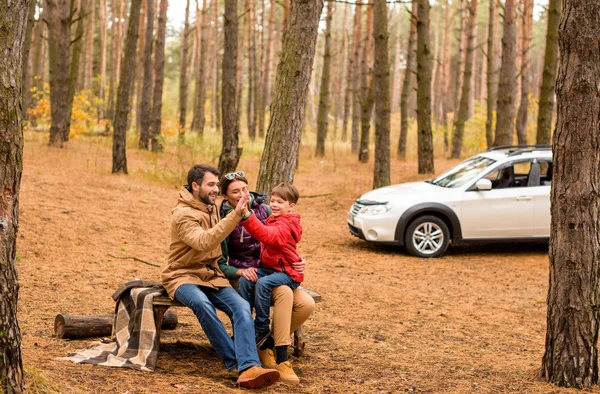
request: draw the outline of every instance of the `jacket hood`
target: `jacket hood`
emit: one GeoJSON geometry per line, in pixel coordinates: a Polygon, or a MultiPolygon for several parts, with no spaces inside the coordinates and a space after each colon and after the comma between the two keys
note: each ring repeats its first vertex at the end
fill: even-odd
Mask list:
{"type": "Polygon", "coordinates": [[[215,206],[214,204],[208,204],[195,198],[186,186],[184,186],[179,193],[178,203],[174,209],[183,206],[181,205],[186,205],[198,210],[205,212],[212,212],[215,206]]]}
{"type": "MultiPolygon", "coordinates": [[[[255,192],[250,192],[250,208],[253,209],[257,207],[259,205],[265,203],[266,197],[264,194],[262,194],[255,192]]],[[[222,211],[229,213],[228,212],[234,209],[231,205],[227,200],[223,200],[221,207],[222,211]]]]}
{"type": "Polygon", "coordinates": [[[284,215],[278,216],[271,216],[267,219],[267,223],[273,223],[282,222],[286,223],[293,233],[291,235],[297,244],[301,241],[302,233],[302,228],[300,220],[301,218],[299,214],[289,213],[284,215]]]}

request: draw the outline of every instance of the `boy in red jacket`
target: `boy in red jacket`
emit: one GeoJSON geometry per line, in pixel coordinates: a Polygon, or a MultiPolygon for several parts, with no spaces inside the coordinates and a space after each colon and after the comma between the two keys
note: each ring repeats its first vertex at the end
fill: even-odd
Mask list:
{"type": "MultiPolygon", "coordinates": [[[[261,242],[261,262],[257,274],[259,278],[255,285],[255,299],[246,300],[256,309],[255,328],[257,345],[261,346],[269,336],[269,316],[272,290],[276,287],[287,284],[294,291],[304,279],[303,274],[295,270],[291,264],[300,260],[296,248],[297,243],[301,241],[302,231],[299,215],[291,212],[299,199],[299,191],[291,184],[281,183],[272,190],[270,204],[272,214],[264,225],[245,207],[243,213],[242,225],[254,238],[261,242]]],[[[287,348],[286,348],[284,361],[287,360],[287,348]]]]}

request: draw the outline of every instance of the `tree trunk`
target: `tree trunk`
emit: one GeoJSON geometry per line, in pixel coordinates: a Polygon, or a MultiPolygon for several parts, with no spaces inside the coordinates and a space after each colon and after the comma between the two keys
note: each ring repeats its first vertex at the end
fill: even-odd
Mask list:
{"type": "Polygon", "coordinates": [[[80,5],[81,8],[78,13],[78,17],[77,26],[75,34],[75,41],[72,48],[70,62],[68,85],[67,106],[67,125],[63,132],[63,141],[67,142],[69,139],[73,105],[78,75],[79,75],[80,61],[83,48],[83,44],[84,24],[88,16],[87,0],[81,0],[80,5]]]}
{"type": "Polygon", "coordinates": [[[152,105],[152,125],[150,131],[151,148],[152,152],[161,152],[164,148],[161,140],[162,106],[162,100],[164,80],[165,46],[166,24],[167,16],[168,0],[160,0],[159,16],[158,17],[156,43],[154,61],[154,77],[152,105]]]}
{"type": "Polygon", "coordinates": [[[318,112],[317,119],[317,126],[316,157],[323,157],[325,154],[325,141],[327,137],[328,121],[330,102],[330,78],[331,56],[331,35],[333,12],[333,2],[328,2],[327,6],[326,25],[324,35],[325,42],[324,45],[323,66],[322,70],[318,112]]]}
{"type": "Polygon", "coordinates": [[[98,119],[104,119],[104,108],[106,104],[106,92],[105,87],[106,83],[107,43],[107,9],[106,0],[99,0],[99,14],[100,36],[101,47],[100,50],[100,77],[99,84],[100,88],[99,92],[98,119]]]}
{"type": "Polygon", "coordinates": [[[47,0],[48,11],[49,53],[50,77],[50,93],[51,115],[52,121],[50,131],[49,145],[62,148],[63,146],[65,131],[68,125],[68,89],[71,31],[71,23],[72,19],[68,0],[47,0]]]}
{"type": "Polygon", "coordinates": [[[224,50],[222,66],[223,67],[221,83],[222,119],[223,128],[222,143],[222,149],[219,161],[219,171],[223,174],[233,172],[236,168],[242,152],[242,148],[238,147],[239,133],[239,118],[238,113],[239,109],[236,105],[237,95],[237,87],[238,25],[237,0],[225,0],[224,19],[224,50]]]}
{"type": "Polygon", "coordinates": [[[362,35],[362,0],[357,0],[355,8],[353,38],[352,70],[350,74],[353,74],[352,84],[352,120],[351,143],[351,152],[354,154],[358,153],[359,147],[359,131],[361,107],[360,102],[361,95],[360,86],[360,68],[359,64],[362,35]]]}
{"type": "Polygon", "coordinates": [[[21,349],[21,333],[17,319],[17,305],[19,288],[16,264],[16,241],[18,229],[20,183],[23,165],[23,138],[21,96],[23,46],[26,30],[28,11],[28,0],[9,1],[1,0],[0,5],[0,24],[11,28],[0,28],[0,46],[2,53],[0,60],[0,99],[0,127],[2,131],[0,139],[0,288],[2,292],[0,299],[0,359],[0,393],[22,393],[24,389],[24,382],[21,349]]]}
{"type": "Polygon", "coordinates": [[[144,61],[143,70],[143,81],[141,103],[140,107],[141,119],[141,128],[140,133],[139,148],[147,150],[149,147],[150,133],[152,110],[151,102],[152,98],[153,82],[152,60],[153,42],[154,13],[155,9],[155,0],[147,0],[147,15],[145,35],[144,61]]]}
{"type": "Polygon", "coordinates": [[[31,102],[31,89],[33,77],[29,72],[29,54],[32,41],[33,29],[35,21],[36,0],[30,0],[27,21],[23,46],[22,71],[22,120],[26,120],[28,118],[27,111],[29,109],[31,102]]]}
{"type": "MultiPolygon", "coordinates": [[[[41,92],[43,89],[43,78],[45,59],[45,51],[47,34],[45,32],[46,23],[42,21],[47,15],[46,11],[41,13],[39,22],[41,22],[34,25],[35,36],[33,52],[32,73],[32,85],[29,89],[34,88],[36,92],[41,92]]],[[[23,108],[29,108],[34,107],[37,103],[37,97],[29,92],[29,104],[25,103],[25,97],[24,99],[23,108]]],[[[35,117],[29,114],[27,118],[30,122],[30,127],[35,127],[37,122],[35,117]]],[[[46,8],[43,2],[39,4],[45,8],[46,8]]],[[[27,94],[26,89],[24,86],[23,91],[27,94]]]]}
{"type": "Polygon", "coordinates": [[[551,232],[549,254],[550,270],[547,303],[547,326],[545,350],[540,375],[548,381],[559,386],[590,389],[598,383],[598,332],[600,321],[600,297],[598,292],[600,268],[600,201],[598,197],[598,186],[600,182],[600,98],[597,93],[600,82],[600,48],[597,43],[600,26],[600,1],[585,2],[566,0],[559,30],[560,64],[556,82],[557,106],[556,130],[553,139],[554,164],[551,195],[551,232]]]}
{"type": "Polygon", "coordinates": [[[280,182],[292,182],[297,162],[301,131],[304,125],[304,120],[308,89],[310,81],[318,33],[318,26],[324,0],[300,0],[292,2],[287,29],[284,38],[281,54],[281,59],[278,66],[270,121],[265,142],[265,148],[262,155],[256,188],[258,192],[267,193],[269,199],[272,188],[280,182]]]}
{"type": "Polygon", "coordinates": [[[140,12],[139,50],[138,53],[139,58],[137,66],[135,83],[136,97],[134,109],[136,109],[136,134],[140,135],[141,127],[141,118],[142,120],[141,108],[143,84],[144,75],[146,32],[146,19],[148,4],[148,0],[142,0],[142,4],[140,12]]]}
{"type": "Polygon", "coordinates": [[[189,18],[189,10],[190,0],[186,0],[186,4],[184,26],[182,41],[182,46],[180,64],[180,73],[179,96],[179,129],[178,142],[181,143],[184,141],[184,137],[186,122],[187,96],[187,87],[188,83],[187,76],[188,54],[188,46],[189,24],[188,22],[189,18]]]}
{"type": "Polygon", "coordinates": [[[458,13],[459,17],[458,28],[458,45],[456,66],[454,70],[454,88],[452,94],[452,103],[453,118],[456,119],[459,105],[460,94],[463,80],[462,75],[464,64],[463,60],[465,52],[465,18],[466,0],[459,0],[459,8],[458,13]]]}
{"type": "Polygon", "coordinates": [[[248,68],[248,76],[247,80],[248,84],[246,109],[248,134],[251,141],[255,140],[256,136],[256,125],[254,121],[254,108],[257,104],[254,100],[255,92],[254,94],[255,86],[255,67],[256,63],[255,54],[254,26],[255,22],[254,17],[254,0],[246,0],[247,20],[246,18],[247,36],[248,60],[247,64],[248,68]]]}
{"type": "Polygon", "coordinates": [[[531,78],[530,55],[531,39],[533,20],[533,0],[523,0],[522,30],[521,47],[521,96],[520,104],[517,114],[516,125],[518,144],[527,144],[526,134],[527,116],[529,102],[528,98],[531,78]]]}
{"type": "Polygon", "coordinates": [[[92,88],[93,68],[94,37],[95,17],[95,0],[92,0],[89,8],[89,14],[86,19],[85,41],[84,62],[83,82],[82,85],[83,89],[90,92],[92,88]]]}
{"type": "Polygon", "coordinates": [[[262,107],[259,114],[259,137],[263,138],[265,134],[265,107],[267,107],[270,101],[271,77],[271,70],[274,38],[275,10],[276,4],[275,0],[270,0],[269,13],[266,48],[263,79],[262,94],[262,107]]]}
{"type": "Polygon", "coordinates": [[[411,13],[411,19],[406,56],[406,66],[400,101],[400,118],[401,116],[399,143],[397,153],[398,158],[402,160],[406,160],[406,145],[408,130],[408,103],[412,85],[411,79],[414,72],[413,65],[415,52],[414,47],[416,39],[417,19],[417,0],[412,0],[411,13]]]}
{"type": "Polygon", "coordinates": [[[215,127],[216,131],[220,131],[221,127],[220,117],[219,84],[219,24],[219,1],[215,0],[212,5],[213,11],[213,31],[212,46],[213,50],[212,55],[213,68],[212,73],[213,77],[212,86],[212,95],[211,104],[212,108],[211,125],[215,127]]]}
{"type": "Polygon", "coordinates": [[[374,50],[377,55],[374,60],[375,95],[377,98],[375,106],[375,159],[373,188],[378,188],[384,186],[390,185],[390,76],[388,46],[388,40],[389,34],[387,20],[387,5],[386,0],[374,0],[374,50]]]}
{"type": "Polygon", "coordinates": [[[551,133],[554,102],[554,96],[556,72],[557,63],[559,54],[558,49],[558,29],[560,21],[562,2],[559,0],[549,0],[548,13],[548,25],[546,37],[546,47],[545,51],[543,72],[539,100],[539,109],[537,123],[537,129],[536,144],[549,144],[551,133]]]}
{"type": "Polygon", "coordinates": [[[487,93],[486,136],[487,149],[490,149],[493,145],[494,136],[493,133],[493,126],[494,112],[496,100],[495,89],[497,85],[495,78],[496,74],[495,72],[496,64],[495,60],[496,56],[495,44],[495,19],[496,15],[495,6],[495,1],[489,1],[489,16],[487,50],[487,93]]]}
{"type": "MultiPolygon", "coordinates": [[[[343,121],[342,122],[342,137],[341,135],[342,142],[346,142],[347,138],[348,124],[351,111],[351,105],[353,93],[352,84],[353,79],[352,73],[354,62],[353,60],[352,49],[349,43],[346,23],[344,23],[342,27],[343,42],[342,49],[345,53],[345,58],[346,60],[343,65],[344,67],[345,79],[346,87],[344,95],[343,121]]],[[[344,22],[346,19],[346,13],[349,8],[349,4],[344,4],[344,22]]],[[[343,79],[341,82],[342,86],[344,82],[343,79]]]]}
{"type": "MultiPolygon", "coordinates": [[[[196,81],[195,102],[194,116],[191,127],[193,131],[195,131],[202,135],[204,131],[205,119],[205,97],[206,83],[205,79],[206,75],[205,68],[206,62],[207,40],[206,25],[207,1],[203,0],[203,3],[201,12],[200,25],[196,24],[196,28],[200,30],[200,39],[198,72],[196,81]]],[[[197,16],[198,14],[198,0],[196,0],[197,8],[197,16]]]]}
{"type": "Polygon", "coordinates": [[[449,109],[450,74],[451,58],[450,52],[451,46],[449,43],[451,35],[450,32],[452,21],[450,21],[449,13],[451,5],[448,0],[446,0],[444,10],[444,32],[442,46],[442,75],[440,83],[441,87],[440,108],[440,119],[444,132],[444,148],[446,154],[449,147],[448,113],[449,109]]]}
{"type": "Polygon", "coordinates": [[[374,84],[372,76],[371,59],[372,47],[373,43],[372,39],[373,31],[373,18],[374,12],[372,4],[367,7],[367,13],[366,36],[364,42],[361,64],[361,85],[362,89],[361,106],[361,128],[359,154],[358,158],[360,162],[365,163],[369,161],[369,149],[370,125],[374,100],[374,84]]]}
{"type": "Polygon", "coordinates": [[[475,47],[475,26],[477,22],[477,12],[478,0],[471,0],[468,10],[469,13],[466,32],[468,36],[462,91],[459,109],[454,124],[454,133],[452,141],[452,147],[451,158],[460,158],[462,147],[465,124],[469,117],[468,111],[469,109],[469,98],[471,94],[471,89],[473,62],[475,47]]]}
{"type": "Polygon", "coordinates": [[[121,56],[121,52],[120,48],[121,44],[119,38],[120,32],[119,32],[121,23],[120,6],[122,0],[112,0],[111,5],[111,17],[112,21],[111,28],[111,41],[110,64],[111,70],[109,80],[109,89],[106,110],[106,117],[114,123],[115,103],[117,78],[119,77],[119,63],[121,56]]]}
{"type": "Polygon", "coordinates": [[[135,79],[136,61],[136,53],[139,30],[141,4],[142,0],[132,0],[130,8],[130,11],[123,63],[119,80],[114,126],[113,145],[113,158],[112,173],[122,173],[127,174],[126,145],[126,135],[130,110],[130,94],[133,88],[133,83],[135,79]]]}
{"type": "Polygon", "coordinates": [[[418,174],[425,174],[434,173],[433,143],[431,121],[431,80],[432,74],[430,45],[429,26],[429,18],[430,6],[428,0],[418,0],[417,23],[417,53],[416,57],[417,63],[417,114],[418,136],[418,174]]]}
{"type": "Polygon", "coordinates": [[[502,61],[500,70],[497,105],[497,119],[495,141],[495,146],[512,145],[514,128],[515,106],[514,98],[515,94],[516,70],[516,35],[515,12],[515,0],[506,0],[504,10],[504,14],[502,48],[502,61]]]}

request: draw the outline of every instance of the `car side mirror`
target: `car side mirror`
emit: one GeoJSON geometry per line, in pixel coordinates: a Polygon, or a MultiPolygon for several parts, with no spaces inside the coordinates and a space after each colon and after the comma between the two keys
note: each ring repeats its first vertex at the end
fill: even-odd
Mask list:
{"type": "Polygon", "coordinates": [[[480,191],[484,191],[491,190],[492,188],[492,182],[488,179],[484,178],[477,181],[475,187],[476,185],[476,190],[480,191]]]}

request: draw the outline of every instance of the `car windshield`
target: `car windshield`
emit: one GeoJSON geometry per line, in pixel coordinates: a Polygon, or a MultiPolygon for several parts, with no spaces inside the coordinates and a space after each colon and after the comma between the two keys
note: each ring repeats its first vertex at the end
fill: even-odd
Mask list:
{"type": "Polygon", "coordinates": [[[495,162],[495,160],[486,157],[476,156],[461,163],[432,180],[431,183],[442,187],[453,188],[459,187],[465,184],[479,173],[495,162]]]}

